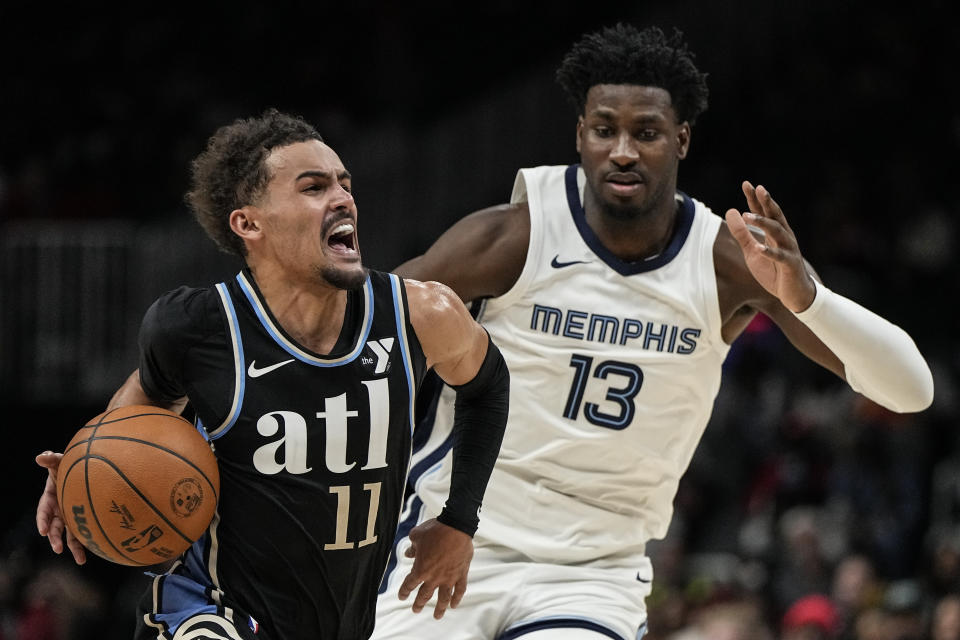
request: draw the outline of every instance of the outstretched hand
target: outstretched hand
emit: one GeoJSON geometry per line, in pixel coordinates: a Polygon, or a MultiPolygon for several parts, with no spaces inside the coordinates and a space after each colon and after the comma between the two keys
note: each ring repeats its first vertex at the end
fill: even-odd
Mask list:
{"type": "Polygon", "coordinates": [[[730,231],[739,244],[750,272],[761,286],[780,300],[783,305],[794,312],[801,312],[811,305],[817,292],[812,277],[807,270],[794,233],[790,227],[780,207],[763,186],[755,187],[746,181],[741,185],[747,201],[748,210],[742,213],[735,209],[728,209],[725,217],[730,231]],[[762,237],[758,238],[747,225],[759,230],[762,237]]]}
{"type": "Polygon", "coordinates": [[[455,608],[460,602],[466,589],[468,571],[473,554],[473,539],[465,533],[441,523],[435,519],[430,519],[413,528],[409,534],[410,546],[405,552],[405,556],[414,558],[413,567],[400,586],[398,597],[403,601],[419,586],[412,608],[416,614],[421,611],[436,591],[438,598],[433,617],[440,620],[448,607],[455,608]]]}
{"type": "Polygon", "coordinates": [[[56,495],[56,475],[63,454],[47,451],[35,457],[37,464],[47,469],[48,473],[44,490],[40,498],[37,509],[36,518],[37,528],[40,534],[47,537],[53,551],[59,555],[63,550],[63,536],[66,535],[66,543],[76,563],[81,565],[86,562],[85,550],[82,544],[65,526],[56,495]]]}

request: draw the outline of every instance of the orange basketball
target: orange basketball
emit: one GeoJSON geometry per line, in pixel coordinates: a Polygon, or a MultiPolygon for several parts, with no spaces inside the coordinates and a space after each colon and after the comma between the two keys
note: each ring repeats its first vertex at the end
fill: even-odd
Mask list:
{"type": "Polygon", "coordinates": [[[214,515],[219,495],[219,476],[217,462],[210,446],[194,425],[175,413],[155,407],[135,405],[118,408],[99,415],[80,429],[67,446],[57,472],[57,494],[62,516],[68,528],[89,550],[107,560],[124,565],[148,566],[158,564],[177,557],[205,532],[214,515]]]}

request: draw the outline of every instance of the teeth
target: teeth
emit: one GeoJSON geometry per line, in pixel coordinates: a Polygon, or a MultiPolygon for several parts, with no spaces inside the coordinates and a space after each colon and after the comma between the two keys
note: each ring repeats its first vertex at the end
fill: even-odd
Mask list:
{"type": "Polygon", "coordinates": [[[331,235],[336,236],[348,235],[354,233],[354,226],[349,223],[341,224],[334,228],[331,235]]]}

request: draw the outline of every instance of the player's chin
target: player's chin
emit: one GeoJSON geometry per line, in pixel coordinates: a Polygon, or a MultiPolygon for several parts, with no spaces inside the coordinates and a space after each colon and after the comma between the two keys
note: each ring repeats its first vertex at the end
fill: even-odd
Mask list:
{"type": "Polygon", "coordinates": [[[354,263],[350,264],[335,264],[329,263],[320,269],[320,275],[323,280],[330,285],[339,289],[348,290],[353,290],[360,289],[366,281],[368,276],[368,269],[360,262],[359,255],[354,263]]]}

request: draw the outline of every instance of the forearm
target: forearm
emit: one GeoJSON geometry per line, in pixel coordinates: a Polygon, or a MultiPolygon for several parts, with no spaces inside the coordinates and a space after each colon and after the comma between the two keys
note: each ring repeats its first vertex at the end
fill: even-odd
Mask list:
{"type": "Polygon", "coordinates": [[[487,354],[476,376],[470,382],[453,388],[457,391],[453,433],[453,464],[450,491],[446,505],[438,517],[439,521],[473,536],[479,523],[478,514],[488,481],[500,449],[506,425],[509,400],[509,372],[501,354],[492,341],[488,343],[487,354]]]}
{"type": "Polygon", "coordinates": [[[813,303],[805,310],[795,314],[843,363],[846,379],[851,388],[890,410],[903,413],[921,411],[931,404],[933,396],[933,380],[929,367],[910,336],[900,328],[865,308],[817,283],[817,292],[813,303]]]}
{"type": "Polygon", "coordinates": [[[186,397],[173,402],[159,402],[147,395],[140,383],[139,370],[135,370],[114,394],[108,404],[107,411],[118,407],[134,405],[149,405],[161,407],[178,413],[182,412],[186,404],[186,397]]]}

